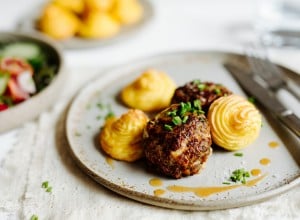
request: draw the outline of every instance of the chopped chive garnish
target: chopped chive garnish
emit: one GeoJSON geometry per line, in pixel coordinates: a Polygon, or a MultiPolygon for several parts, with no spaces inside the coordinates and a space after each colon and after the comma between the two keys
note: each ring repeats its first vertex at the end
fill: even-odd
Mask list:
{"type": "Polygon", "coordinates": [[[170,116],[176,116],[177,110],[175,108],[175,110],[167,112],[167,115],[170,116]]]}
{"type": "Polygon", "coordinates": [[[232,184],[229,182],[223,182],[222,184],[228,185],[232,184]]]}
{"type": "Polygon", "coordinates": [[[202,114],[204,113],[201,108],[201,101],[199,100],[195,100],[191,103],[192,102],[181,102],[179,108],[171,111],[166,112],[166,115],[171,117],[172,119],[172,125],[164,125],[164,127],[165,129],[170,131],[173,125],[178,126],[176,125],[181,125],[182,123],[186,123],[189,117],[189,116],[185,114],[189,112],[191,113],[202,114]]]}
{"type": "Polygon", "coordinates": [[[189,118],[188,115],[185,115],[183,119],[182,120],[183,124],[184,122],[185,124],[188,119],[189,118]]]}
{"type": "Polygon", "coordinates": [[[216,95],[220,95],[221,94],[221,90],[219,88],[215,88],[214,91],[214,92],[216,95]]]}
{"type": "Polygon", "coordinates": [[[235,153],[234,152],[234,156],[241,157],[243,156],[243,153],[237,153],[239,152],[235,153]]]}
{"type": "Polygon", "coordinates": [[[206,88],[206,85],[204,84],[198,84],[198,88],[201,92],[202,91],[206,88]]]}
{"type": "Polygon", "coordinates": [[[99,114],[96,118],[97,120],[101,120],[102,116],[100,115],[99,114]]]}
{"type": "Polygon", "coordinates": [[[48,181],[44,181],[42,184],[42,188],[48,188],[48,183],[49,185],[48,181]]]}
{"type": "Polygon", "coordinates": [[[179,116],[175,116],[172,120],[172,121],[174,125],[178,125],[182,124],[182,120],[179,116]]]}
{"type": "Polygon", "coordinates": [[[203,91],[206,87],[206,85],[204,84],[199,84],[198,87],[200,91],[203,91]]]}
{"type": "Polygon", "coordinates": [[[204,113],[201,108],[201,101],[199,100],[195,100],[191,103],[192,102],[181,102],[179,105],[178,109],[173,110],[166,112],[166,115],[171,117],[172,121],[172,125],[168,124],[165,124],[164,127],[166,130],[170,131],[174,128],[171,126],[175,126],[183,124],[181,123],[186,123],[189,117],[189,116],[185,114],[189,112],[191,113],[202,114],[204,113]]]}
{"type": "Polygon", "coordinates": [[[206,88],[206,84],[201,83],[201,80],[194,80],[193,83],[194,84],[197,86],[200,91],[202,91],[206,88]]]}
{"type": "Polygon", "coordinates": [[[199,100],[194,100],[193,104],[195,108],[200,109],[201,109],[201,101],[199,100]]]}
{"type": "Polygon", "coordinates": [[[246,178],[250,177],[250,173],[247,171],[246,171],[242,168],[243,169],[238,169],[232,172],[232,176],[231,174],[230,179],[233,182],[241,182],[243,184],[247,183],[246,182],[246,178]]]}
{"type": "Polygon", "coordinates": [[[206,111],[200,110],[198,110],[198,114],[204,114],[205,112],[206,111]]]}
{"type": "Polygon", "coordinates": [[[169,131],[172,131],[173,129],[171,125],[165,124],[164,123],[164,128],[169,131]]]}
{"type": "Polygon", "coordinates": [[[104,119],[106,120],[107,119],[116,115],[114,113],[112,110],[112,108],[111,104],[107,103],[109,104],[97,103],[96,105],[100,111],[99,113],[100,114],[96,116],[96,118],[98,121],[104,119]]]}
{"type": "Polygon", "coordinates": [[[30,220],[38,220],[38,216],[34,214],[34,215],[31,216],[30,220]]]}
{"type": "Polygon", "coordinates": [[[76,131],[75,134],[75,136],[79,137],[80,135],[81,137],[81,133],[80,133],[76,131]]]}
{"type": "Polygon", "coordinates": [[[41,187],[45,189],[46,192],[51,192],[52,191],[52,187],[50,185],[49,187],[49,182],[47,181],[45,181],[43,182],[41,187]]]}
{"type": "Polygon", "coordinates": [[[187,105],[187,109],[190,110],[191,110],[192,107],[191,102],[187,102],[186,105],[187,105]]]}
{"type": "Polygon", "coordinates": [[[197,85],[199,85],[201,82],[201,80],[197,79],[198,80],[194,80],[193,83],[197,85]]]}
{"type": "Polygon", "coordinates": [[[105,119],[107,119],[111,117],[114,117],[116,115],[111,111],[107,113],[105,117],[105,119]]]}
{"type": "Polygon", "coordinates": [[[98,108],[102,110],[103,108],[104,110],[105,105],[101,103],[98,103],[96,104],[98,108]]]}
{"type": "Polygon", "coordinates": [[[255,102],[255,98],[253,97],[248,97],[248,101],[254,104],[255,102]]]}

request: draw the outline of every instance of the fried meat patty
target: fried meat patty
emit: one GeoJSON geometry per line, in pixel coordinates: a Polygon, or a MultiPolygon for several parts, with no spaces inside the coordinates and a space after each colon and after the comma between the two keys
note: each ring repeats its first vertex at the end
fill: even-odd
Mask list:
{"type": "Polygon", "coordinates": [[[212,142],[209,125],[205,115],[199,106],[199,101],[196,107],[189,103],[173,104],[165,110],[161,112],[153,119],[148,122],[144,131],[143,140],[146,161],[148,166],[153,170],[170,177],[176,178],[176,179],[198,173],[206,162],[212,151],[211,146],[212,142]]]}
{"type": "Polygon", "coordinates": [[[200,100],[202,108],[205,112],[207,112],[212,102],[220,97],[231,94],[233,93],[224,86],[220,84],[216,84],[212,82],[202,82],[199,80],[195,80],[190,82],[189,82],[182,86],[177,88],[175,91],[171,101],[172,104],[176,103],[185,102],[196,100],[200,100]]]}

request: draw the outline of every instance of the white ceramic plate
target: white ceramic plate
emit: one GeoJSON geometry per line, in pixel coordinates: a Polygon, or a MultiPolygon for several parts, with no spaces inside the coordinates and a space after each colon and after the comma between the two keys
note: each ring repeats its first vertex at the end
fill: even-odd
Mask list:
{"type": "Polygon", "coordinates": [[[205,210],[220,209],[243,206],[261,201],[283,192],[298,184],[300,180],[299,158],[300,154],[300,145],[298,140],[271,118],[267,121],[264,117],[262,130],[258,139],[247,148],[239,152],[243,153],[242,157],[234,156],[232,152],[215,149],[212,155],[208,160],[206,168],[199,174],[177,180],[167,178],[147,171],[143,161],[135,163],[120,162],[108,158],[99,148],[98,135],[107,111],[99,108],[99,104],[110,105],[116,115],[120,115],[128,109],[118,102],[117,96],[121,89],[136,78],[141,72],[149,68],[154,68],[165,71],[175,80],[178,85],[182,85],[191,80],[198,79],[221,83],[236,93],[246,96],[231,76],[221,65],[225,60],[242,61],[243,57],[239,55],[217,52],[182,52],[151,57],[125,65],[107,72],[105,76],[94,81],[81,91],[72,104],[69,110],[66,123],[66,131],[72,154],[79,166],[95,180],[110,189],[120,194],[138,201],[168,208],[192,210],[205,210]],[[261,170],[261,176],[250,176],[248,184],[244,185],[233,184],[229,185],[222,184],[229,178],[232,171],[240,168],[244,168],[249,171],[256,169],[261,170]],[[186,192],[172,192],[172,185],[180,186],[181,191],[186,187],[186,192]],[[220,190],[205,197],[202,193],[209,190],[220,190]],[[269,159],[268,165],[263,163],[262,159],[269,159]],[[278,145],[277,147],[269,147],[274,143],[278,145]],[[256,183],[251,186],[251,181],[256,183]]]}
{"type": "MultiPolygon", "coordinates": [[[[73,38],[61,41],[55,41],[62,47],[68,49],[83,49],[88,48],[99,47],[107,45],[127,38],[136,33],[147,25],[152,18],[154,14],[153,6],[151,5],[149,0],[139,0],[144,10],[143,18],[135,24],[121,28],[121,31],[117,35],[110,38],[104,39],[86,39],[78,37],[73,37],[73,38]]],[[[40,14],[43,7],[39,5],[39,7],[22,18],[19,23],[18,28],[23,31],[28,32],[38,33],[43,34],[36,27],[36,21],[40,14]]]]}
{"type": "Polygon", "coordinates": [[[61,91],[65,82],[67,77],[67,73],[64,68],[64,62],[61,51],[55,44],[54,42],[49,39],[37,34],[34,35],[19,33],[0,32],[0,41],[4,43],[14,41],[14,42],[23,41],[27,41],[32,42],[38,44],[42,48],[42,52],[50,56],[53,63],[55,63],[58,67],[56,73],[56,75],[50,84],[44,89],[27,100],[16,105],[12,107],[7,110],[0,112],[0,132],[7,131],[11,129],[21,125],[27,121],[31,120],[35,118],[41,113],[55,103],[57,96],[61,91]]]}

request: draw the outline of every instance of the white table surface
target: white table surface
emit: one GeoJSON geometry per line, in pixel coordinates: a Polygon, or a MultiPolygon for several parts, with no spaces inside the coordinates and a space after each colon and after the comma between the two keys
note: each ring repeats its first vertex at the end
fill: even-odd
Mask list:
{"type": "MultiPolygon", "coordinates": [[[[122,41],[102,47],[79,50],[63,50],[70,77],[77,79],[82,78],[75,74],[86,74],[86,81],[105,68],[127,62],[134,59],[158,53],[182,50],[214,50],[242,52],[244,43],[255,38],[252,26],[255,16],[255,1],[249,0],[152,0],[155,10],[155,15],[150,24],[134,36],[122,41]]],[[[152,214],[157,219],[165,219],[172,216],[172,219],[256,219],[264,218],[277,219],[300,219],[300,201],[295,199],[300,187],[274,200],[274,204],[270,201],[261,204],[243,208],[221,211],[194,213],[196,212],[171,211],[159,208],[152,207],[142,215],[132,215],[133,219],[151,219],[152,214]],[[282,209],[278,208],[280,202],[282,202],[282,209]],[[284,210],[290,205],[289,211],[284,210]]],[[[0,0],[0,31],[13,31],[21,17],[33,8],[43,2],[42,0],[0,0]]],[[[38,120],[32,121],[18,128],[0,135],[0,172],[7,172],[2,168],[6,160],[18,145],[21,137],[26,131],[42,124],[46,116],[42,115],[38,120]]],[[[273,59],[295,70],[300,70],[299,58],[300,50],[294,49],[272,50],[271,55],[273,59]]],[[[22,207],[22,215],[17,214],[21,210],[15,210],[2,200],[0,195],[0,219],[17,219],[21,218],[28,219],[31,213],[26,211],[26,207],[22,207]]],[[[71,88],[66,96],[70,97],[83,83],[76,82],[77,87],[71,88]]],[[[69,219],[84,219],[82,215],[67,215],[69,219]]],[[[88,216],[92,219],[96,216],[92,213],[88,216]]],[[[104,215],[109,219],[115,216],[104,215]]],[[[126,204],[127,198],[121,198],[126,204]]],[[[11,183],[3,181],[3,185],[11,183]]],[[[61,104],[53,109],[59,109],[61,104]]],[[[51,219],[48,214],[44,217],[51,219]]],[[[51,216],[56,219],[60,219],[56,216],[51,216]]],[[[0,174],[0,187],[2,180],[0,174]]]]}

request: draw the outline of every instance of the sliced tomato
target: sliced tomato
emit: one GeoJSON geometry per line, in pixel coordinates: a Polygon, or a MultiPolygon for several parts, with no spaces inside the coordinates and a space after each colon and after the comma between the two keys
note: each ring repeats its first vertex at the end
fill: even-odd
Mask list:
{"type": "Polygon", "coordinates": [[[8,83],[8,86],[9,92],[14,102],[20,102],[25,100],[29,98],[30,97],[29,93],[26,92],[19,87],[15,79],[11,78],[8,83]]]}
{"type": "Polygon", "coordinates": [[[0,103],[0,111],[4,111],[4,110],[8,109],[8,105],[4,104],[5,103],[0,103]]]}
{"type": "Polygon", "coordinates": [[[23,72],[25,71],[29,71],[33,76],[33,69],[31,65],[25,60],[20,58],[12,58],[6,57],[1,60],[0,67],[1,70],[9,72],[12,75],[18,75],[23,72]]]}

